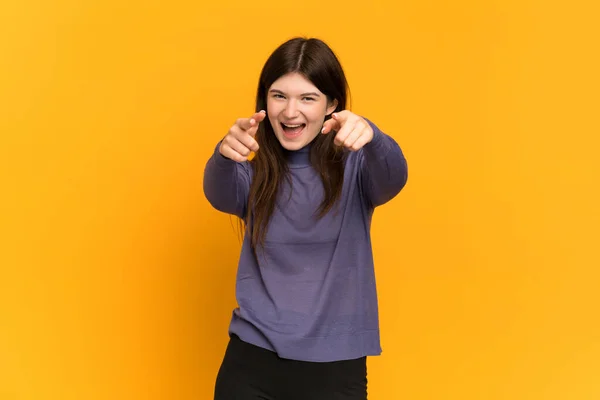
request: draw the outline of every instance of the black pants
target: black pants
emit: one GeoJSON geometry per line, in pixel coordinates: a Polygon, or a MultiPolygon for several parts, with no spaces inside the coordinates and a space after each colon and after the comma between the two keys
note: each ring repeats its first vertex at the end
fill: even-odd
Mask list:
{"type": "Polygon", "coordinates": [[[366,356],[359,359],[320,363],[282,359],[275,353],[244,342],[234,335],[229,343],[216,380],[214,400],[363,400],[367,400],[367,375],[366,356]]]}

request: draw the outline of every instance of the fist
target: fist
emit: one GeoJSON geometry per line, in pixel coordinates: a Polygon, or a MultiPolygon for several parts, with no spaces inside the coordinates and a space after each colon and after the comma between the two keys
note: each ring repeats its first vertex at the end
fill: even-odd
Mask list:
{"type": "Polygon", "coordinates": [[[373,130],[367,121],[363,118],[347,110],[333,114],[331,119],[324,123],[321,133],[326,134],[331,132],[335,132],[334,144],[342,146],[352,151],[357,151],[372,140],[373,136],[373,130]]]}
{"type": "Polygon", "coordinates": [[[259,125],[264,119],[266,115],[266,111],[261,111],[248,118],[239,118],[236,122],[229,130],[227,134],[221,142],[219,149],[221,155],[237,162],[245,162],[252,151],[256,152],[259,147],[255,137],[259,125]]]}

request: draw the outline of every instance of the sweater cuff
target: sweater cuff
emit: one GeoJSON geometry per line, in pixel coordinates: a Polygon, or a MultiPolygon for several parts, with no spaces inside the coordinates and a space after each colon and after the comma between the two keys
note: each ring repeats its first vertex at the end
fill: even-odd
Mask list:
{"type": "Polygon", "coordinates": [[[214,161],[216,166],[220,168],[230,168],[231,166],[232,165],[236,163],[236,161],[230,159],[222,155],[219,150],[222,140],[220,140],[215,147],[213,154],[213,157],[212,157],[214,161]]]}

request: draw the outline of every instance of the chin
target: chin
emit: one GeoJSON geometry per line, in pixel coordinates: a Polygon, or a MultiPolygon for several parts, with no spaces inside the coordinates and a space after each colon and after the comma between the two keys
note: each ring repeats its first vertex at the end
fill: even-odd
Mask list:
{"type": "Polygon", "coordinates": [[[278,138],[280,143],[283,148],[287,150],[292,151],[298,150],[304,147],[307,143],[306,141],[301,139],[299,140],[290,140],[285,138],[279,137],[278,138]]]}
{"type": "Polygon", "coordinates": [[[293,151],[301,149],[310,143],[316,136],[315,134],[311,135],[306,129],[298,136],[294,137],[290,137],[283,132],[279,130],[276,132],[276,136],[282,147],[289,151],[293,151]]]}

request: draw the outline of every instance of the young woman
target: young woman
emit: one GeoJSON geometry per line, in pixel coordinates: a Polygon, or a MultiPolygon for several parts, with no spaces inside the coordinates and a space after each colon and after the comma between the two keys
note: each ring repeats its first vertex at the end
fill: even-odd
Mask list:
{"type": "Polygon", "coordinates": [[[337,57],[322,40],[294,38],[279,46],[266,61],[259,80],[255,115],[237,120],[216,147],[205,168],[204,189],[206,197],[215,209],[239,217],[245,228],[236,284],[237,307],[233,312],[229,330],[230,341],[216,380],[215,400],[252,399],[305,400],[363,400],[367,398],[366,356],[380,354],[378,307],[370,233],[371,220],[374,209],[395,197],[407,182],[407,164],[399,145],[370,121],[346,109],[347,81],[337,57]]]}

